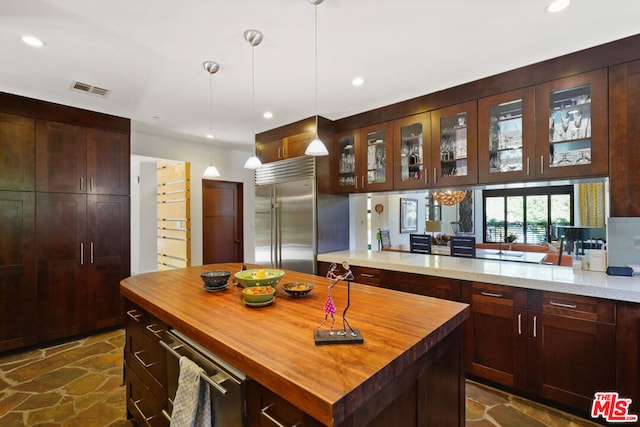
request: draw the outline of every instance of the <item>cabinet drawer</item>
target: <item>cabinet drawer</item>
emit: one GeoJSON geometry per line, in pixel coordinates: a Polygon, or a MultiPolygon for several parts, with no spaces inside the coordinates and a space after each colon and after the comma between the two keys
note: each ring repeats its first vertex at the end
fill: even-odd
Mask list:
{"type": "Polygon", "coordinates": [[[165,401],[167,394],[166,390],[167,378],[166,352],[158,343],[146,334],[144,329],[136,325],[130,326],[128,324],[126,334],[125,361],[128,367],[135,372],[144,382],[152,393],[161,401],[165,401]]]}
{"type": "Polygon", "coordinates": [[[375,268],[357,266],[353,266],[351,269],[354,275],[354,281],[360,283],[377,286],[381,286],[383,271],[379,269],[375,268]]]}
{"type": "Polygon", "coordinates": [[[470,297],[470,303],[482,303],[503,305],[511,307],[526,308],[527,306],[527,290],[525,289],[506,286],[474,282],[471,284],[470,297]]]}
{"type": "Polygon", "coordinates": [[[167,325],[136,305],[127,300],[126,305],[126,324],[127,328],[132,327],[137,327],[154,342],[165,338],[165,333],[167,329],[167,325]]]}
{"type": "Polygon", "coordinates": [[[544,313],[600,322],[606,323],[615,324],[615,314],[616,306],[614,301],[606,300],[590,297],[581,296],[545,291],[542,295],[542,309],[544,313]]]}
{"type": "Polygon", "coordinates": [[[163,413],[163,404],[159,401],[130,367],[126,364],[126,370],[127,401],[126,405],[128,411],[136,421],[136,425],[141,426],[163,427],[170,425],[168,416],[163,413]]]}
{"type": "Polygon", "coordinates": [[[323,424],[258,383],[254,381],[248,381],[246,389],[246,405],[248,424],[269,427],[277,426],[281,425],[305,427],[311,427],[322,426],[323,424]]]}

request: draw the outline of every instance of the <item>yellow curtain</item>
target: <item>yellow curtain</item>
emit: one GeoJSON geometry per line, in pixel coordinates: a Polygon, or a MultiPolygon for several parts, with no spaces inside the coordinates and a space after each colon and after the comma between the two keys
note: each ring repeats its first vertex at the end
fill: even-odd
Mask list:
{"type": "Polygon", "coordinates": [[[605,198],[604,183],[602,182],[595,182],[593,183],[578,184],[579,204],[579,213],[582,226],[605,227],[605,198]]]}

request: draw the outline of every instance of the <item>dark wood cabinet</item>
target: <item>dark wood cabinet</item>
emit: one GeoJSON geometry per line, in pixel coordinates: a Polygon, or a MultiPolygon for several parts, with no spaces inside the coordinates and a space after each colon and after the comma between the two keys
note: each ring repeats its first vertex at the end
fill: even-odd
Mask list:
{"type": "Polygon", "coordinates": [[[616,217],[640,217],[640,185],[638,185],[638,172],[640,168],[640,124],[637,118],[640,117],[640,105],[638,101],[640,97],[640,60],[611,67],[609,71],[609,141],[610,164],[609,175],[610,194],[616,197],[610,197],[610,215],[616,217]]]}
{"type": "MultiPolygon", "coordinates": [[[[153,408],[167,409],[168,384],[167,373],[167,351],[159,344],[167,329],[167,325],[132,302],[126,300],[126,339],[124,355],[125,365],[125,375],[128,383],[133,383],[134,390],[128,390],[128,397],[135,396],[137,390],[148,395],[144,397],[149,403],[147,407],[152,411],[142,410],[127,400],[127,409],[136,419],[141,418],[135,413],[140,412],[148,417],[159,412],[153,408]]],[[[161,414],[160,418],[164,418],[161,414]]]]}
{"type": "Polygon", "coordinates": [[[37,330],[38,324],[36,316],[37,286],[36,278],[35,201],[35,192],[0,191],[0,352],[18,348],[33,344],[37,341],[37,330]]]}
{"type": "Polygon", "coordinates": [[[431,153],[431,162],[433,166],[432,186],[445,186],[474,184],[478,182],[477,161],[477,103],[475,100],[431,111],[432,144],[431,153]]]}
{"type": "Polygon", "coordinates": [[[356,130],[352,130],[339,133],[334,136],[333,153],[334,151],[332,168],[335,172],[331,175],[335,185],[335,191],[338,193],[349,193],[361,191],[362,183],[360,177],[360,167],[358,166],[361,162],[360,133],[356,130]]]}
{"type": "Polygon", "coordinates": [[[537,356],[533,364],[529,363],[530,389],[537,395],[582,411],[586,414],[590,410],[595,392],[616,390],[616,372],[615,368],[616,348],[616,305],[614,301],[550,292],[542,292],[542,307],[538,322],[534,322],[532,338],[533,346],[530,356],[537,356]]]}
{"type": "Polygon", "coordinates": [[[534,89],[530,87],[479,99],[478,104],[478,174],[480,183],[508,182],[528,180],[535,177],[535,110],[534,89]]]}
{"type": "Polygon", "coordinates": [[[35,186],[35,119],[11,114],[0,113],[0,190],[33,191],[35,186]]]}
{"type": "Polygon", "coordinates": [[[268,427],[276,425],[281,425],[307,427],[321,427],[323,424],[302,411],[281,397],[255,381],[249,380],[246,384],[246,407],[247,423],[251,426],[261,426],[268,427]]]}
{"type": "Polygon", "coordinates": [[[87,195],[87,238],[88,246],[86,256],[88,261],[87,282],[87,327],[91,330],[95,330],[122,324],[124,320],[123,300],[119,291],[119,281],[130,275],[130,202],[128,196],[100,195],[87,195]]]}
{"type": "Polygon", "coordinates": [[[569,407],[587,414],[596,391],[615,390],[616,385],[615,364],[616,347],[615,302],[601,299],[550,292],[545,292],[481,283],[473,283],[468,287],[463,287],[463,301],[471,304],[472,315],[467,325],[467,372],[472,375],[569,407]]]}
{"type": "Polygon", "coordinates": [[[431,117],[429,112],[396,120],[393,123],[394,189],[417,189],[424,188],[430,184],[431,156],[431,117]]]}
{"type": "Polygon", "coordinates": [[[37,227],[36,238],[38,243],[37,256],[39,340],[44,342],[86,332],[87,283],[87,266],[86,213],[87,209],[86,196],[79,194],[57,193],[37,193],[36,208],[37,227]]]}
{"type": "Polygon", "coordinates": [[[545,179],[606,176],[609,170],[608,117],[608,109],[607,68],[547,82],[536,86],[535,90],[536,106],[536,176],[545,179]]]}
{"type": "Polygon", "coordinates": [[[37,191],[75,193],[129,195],[129,136],[125,134],[42,120],[36,124],[36,185],[37,191]]]}
{"type": "Polygon", "coordinates": [[[636,414],[640,413],[640,304],[618,302],[616,308],[616,364],[616,389],[622,398],[627,398],[632,400],[629,410],[629,414],[636,414]]]}
{"type": "Polygon", "coordinates": [[[261,142],[256,143],[256,155],[262,163],[269,163],[271,162],[285,159],[284,144],[283,138],[272,141],[267,142],[259,143],[261,142]]]}

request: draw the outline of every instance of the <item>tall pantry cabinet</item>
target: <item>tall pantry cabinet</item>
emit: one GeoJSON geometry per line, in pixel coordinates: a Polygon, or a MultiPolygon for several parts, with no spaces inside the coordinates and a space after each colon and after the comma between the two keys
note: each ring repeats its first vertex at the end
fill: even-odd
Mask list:
{"type": "Polygon", "coordinates": [[[130,225],[129,190],[130,120],[0,93],[0,166],[0,184],[1,225],[0,249],[0,352],[124,324],[123,303],[119,293],[119,281],[130,274],[130,225]]]}

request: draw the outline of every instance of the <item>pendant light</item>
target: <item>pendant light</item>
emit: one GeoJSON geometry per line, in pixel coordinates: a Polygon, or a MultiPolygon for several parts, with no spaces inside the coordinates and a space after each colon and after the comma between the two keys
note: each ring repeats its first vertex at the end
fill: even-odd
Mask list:
{"type": "Polygon", "coordinates": [[[317,35],[318,31],[317,16],[317,6],[323,2],[323,0],[307,0],[314,5],[314,24],[315,30],[314,34],[315,56],[315,113],[316,118],[315,137],[305,150],[305,155],[318,156],[325,156],[329,154],[325,144],[320,139],[318,135],[318,48],[317,35]]]}
{"type": "MultiPolygon", "coordinates": [[[[204,61],[203,64],[204,69],[208,72],[209,76],[209,121],[210,126],[209,133],[206,137],[209,139],[213,139],[213,113],[212,100],[213,96],[212,91],[212,77],[219,69],[219,64],[215,62],[211,61],[204,61]]],[[[207,179],[212,178],[219,177],[220,174],[216,167],[210,164],[205,171],[202,177],[207,179]]]]}
{"type": "Polygon", "coordinates": [[[255,147],[255,131],[254,127],[255,107],[255,77],[254,54],[254,48],[262,42],[263,35],[260,31],[249,29],[244,32],[244,38],[252,46],[252,65],[251,63],[252,71],[252,113],[251,118],[252,130],[251,134],[253,141],[253,154],[245,163],[244,167],[248,169],[258,169],[262,167],[262,163],[256,154],[255,147]]]}

